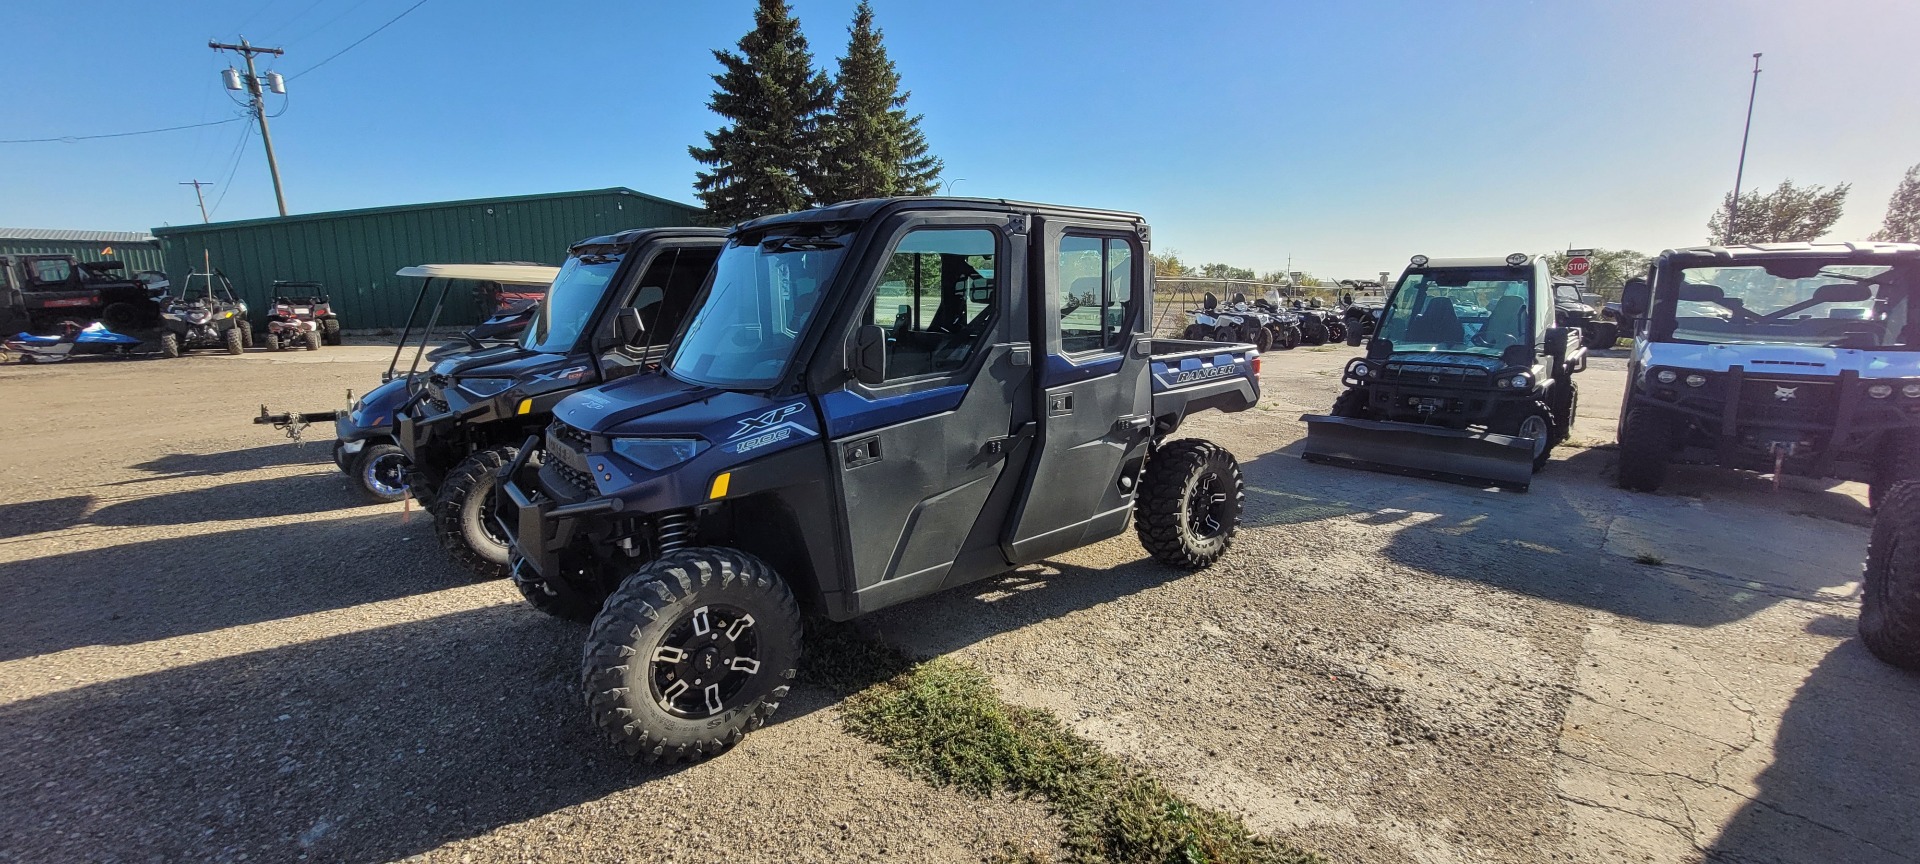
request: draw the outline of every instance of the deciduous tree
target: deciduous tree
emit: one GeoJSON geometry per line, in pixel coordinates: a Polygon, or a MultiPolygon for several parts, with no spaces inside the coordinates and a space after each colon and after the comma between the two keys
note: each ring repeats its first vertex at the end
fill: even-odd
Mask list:
{"type": "Polygon", "coordinates": [[[1734,199],[1731,193],[1726,196],[1721,206],[1708,220],[1709,241],[1721,245],[1781,242],[1811,242],[1823,236],[1841,216],[1850,185],[1842,182],[1830,190],[1818,185],[1795,186],[1789,178],[1769,193],[1756,190],[1741,194],[1734,225],[1728,226],[1728,208],[1734,199]]]}
{"type": "Polygon", "coordinates": [[[1901,182],[1890,199],[1882,227],[1870,239],[1886,242],[1920,242],[1920,163],[1907,170],[1901,182]]]}

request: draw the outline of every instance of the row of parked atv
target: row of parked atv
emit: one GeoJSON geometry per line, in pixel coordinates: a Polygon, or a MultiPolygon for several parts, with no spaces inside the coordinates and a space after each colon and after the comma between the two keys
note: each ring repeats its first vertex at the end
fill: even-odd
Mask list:
{"type": "MultiPolygon", "coordinates": [[[[83,355],[179,357],[196,349],[215,349],[238,355],[254,345],[255,331],[247,304],[238,298],[228,277],[216,270],[192,273],[178,294],[164,274],[151,270],[123,277],[119,262],[81,262],[69,255],[0,256],[0,317],[8,330],[20,326],[3,344],[24,363],[52,363],[83,355]]],[[[268,349],[313,349],[341,343],[341,325],[320,285],[312,282],[274,282],[276,298],[261,329],[268,349]]]]}
{"type": "Polygon", "coordinates": [[[1356,329],[1364,336],[1370,336],[1377,325],[1378,309],[1354,304],[1350,297],[1338,308],[1324,309],[1295,300],[1288,306],[1276,291],[1269,291],[1267,296],[1249,301],[1244,293],[1235,293],[1224,307],[1213,293],[1205,293],[1201,309],[1186,310],[1190,319],[1181,336],[1187,340],[1250,344],[1262,351],[1292,349],[1301,345],[1313,346],[1345,342],[1350,329],[1356,329]]]}

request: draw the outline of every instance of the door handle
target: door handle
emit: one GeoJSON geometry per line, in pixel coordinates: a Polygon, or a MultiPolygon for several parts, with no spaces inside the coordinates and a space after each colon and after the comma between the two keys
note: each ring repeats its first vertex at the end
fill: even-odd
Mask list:
{"type": "Polygon", "coordinates": [[[1069,414],[1073,412],[1073,396],[1071,392],[1051,394],[1048,397],[1048,410],[1049,416],[1055,416],[1063,414],[1069,414]]]}
{"type": "Polygon", "coordinates": [[[1002,455],[1012,450],[1019,440],[1032,436],[1035,428],[1035,423],[1029,420],[1011,434],[988,439],[983,446],[982,451],[983,455],[992,456],[1002,455]]]}
{"type": "Polygon", "coordinates": [[[849,442],[843,445],[843,458],[846,467],[851,468],[858,467],[880,461],[881,457],[881,450],[879,438],[875,435],[849,442]]]}

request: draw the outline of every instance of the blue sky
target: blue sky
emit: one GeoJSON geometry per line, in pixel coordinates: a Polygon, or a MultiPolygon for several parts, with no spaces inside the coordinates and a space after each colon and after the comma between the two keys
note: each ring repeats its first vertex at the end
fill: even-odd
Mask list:
{"type": "MultiPolygon", "coordinates": [[[[1409,254],[1484,254],[1589,246],[1657,249],[1703,241],[1705,218],[1732,184],[1753,51],[1766,52],[1745,182],[1854,183],[1837,238],[1875,230],[1900,173],[1920,159],[1920,71],[1910,40],[1920,29],[1920,4],[1907,0],[1701,0],[1697,2],[1132,2],[876,0],[877,19],[957,193],[1138,210],[1155,225],[1155,247],[1204,261],[1341,276],[1398,268],[1409,254]]],[[[430,0],[403,20],[291,85],[284,113],[271,121],[292,212],[622,185],[689,202],[694,165],[685,148],[718,122],[706,109],[714,48],[729,47],[750,27],[752,0],[599,3],[430,0]]],[[[0,13],[0,78],[9,96],[3,138],[98,134],[235,117],[218,75],[231,59],[204,46],[241,35],[289,50],[272,67],[288,75],[303,71],[399,13],[415,0],[261,0],[176,3],[117,2],[13,3],[0,13]]],[[[196,130],[80,143],[0,145],[0,225],[125,230],[198,221],[189,178],[210,181],[216,221],[274,215],[272,193],[258,140],[237,123],[196,130]]],[[[855,0],[798,0],[793,5],[823,66],[840,53],[855,0]]]]}

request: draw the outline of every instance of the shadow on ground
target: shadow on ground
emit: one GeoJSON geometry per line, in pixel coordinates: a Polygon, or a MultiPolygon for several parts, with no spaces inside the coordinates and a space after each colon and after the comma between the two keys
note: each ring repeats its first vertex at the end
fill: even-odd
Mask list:
{"type": "MultiPolygon", "coordinates": [[[[297,445],[287,442],[229,451],[203,454],[168,454],[128,467],[155,475],[105,485],[127,485],[176,478],[216,475],[232,472],[304,464],[331,464],[332,441],[328,429],[309,428],[305,443],[297,445]]],[[[283,435],[266,427],[260,427],[263,434],[283,435]]]]}
{"type": "Polygon", "coordinates": [[[617,756],[583,721],[573,682],[581,630],[516,606],[499,606],[256,652],[0,706],[0,796],[9,802],[5,843],[20,860],[258,860],[389,861],[603,796],[662,775],[617,756]]]}
{"type": "Polygon", "coordinates": [[[15,562],[0,570],[0,662],[88,645],[130,644],[266,621],[437,590],[465,583],[468,579],[445,559],[422,518],[405,526],[398,515],[381,515],[262,527],[127,544],[15,562]]]}
{"type": "Polygon", "coordinates": [[[90,494],[50,499],[0,504],[0,539],[8,539],[46,531],[62,530],[81,523],[95,500],[90,494]]]}
{"type": "Polygon", "coordinates": [[[335,472],[276,476],[127,499],[100,507],[83,521],[98,525],[127,526],[154,526],[307,515],[368,505],[369,501],[355,490],[351,480],[335,472]]]}
{"type": "MultiPolygon", "coordinates": [[[[1305,462],[1297,457],[1298,443],[1243,462],[1249,488],[1245,524],[1310,532],[1325,519],[1351,519],[1394,532],[1380,553],[1396,563],[1440,576],[1491,585],[1509,591],[1649,622],[1705,627],[1744,619],[1790,596],[1803,596],[1858,579],[1857,565],[1805,574],[1790,589],[1642,564],[1632,558],[1606,552],[1610,527],[1623,508],[1692,506],[1683,496],[1638,496],[1613,487],[1614,453],[1609,449],[1575,449],[1536,475],[1528,493],[1506,492],[1305,462]]],[[[1858,501],[1840,492],[1785,492],[1773,500],[1756,500],[1752,479],[1730,473],[1716,488],[1718,497],[1847,522],[1858,501]]]]}
{"type": "Polygon", "coordinates": [[[1920,676],[1879,663],[1856,637],[1840,644],[1811,672],[1784,713],[1774,745],[1774,762],[1758,778],[1758,795],[1731,819],[1710,847],[1710,860],[1756,864],[1821,861],[1877,864],[1914,861],[1920,838],[1920,751],[1915,745],[1915,718],[1920,716],[1920,676]]]}

